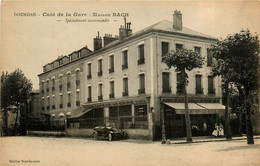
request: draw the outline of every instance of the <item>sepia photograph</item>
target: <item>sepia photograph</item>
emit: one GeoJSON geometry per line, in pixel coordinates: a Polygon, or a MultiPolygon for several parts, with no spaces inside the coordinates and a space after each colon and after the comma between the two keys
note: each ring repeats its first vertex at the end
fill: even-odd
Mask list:
{"type": "Polygon", "coordinates": [[[260,109],[259,105],[260,95],[260,61],[260,43],[259,39],[260,27],[260,1],[150,1],[24,1],[2,0],[1,5],[0,69],[1,73],[0,150],[0,165],[87,166],[192,166],[260,166],[260,109]]]}

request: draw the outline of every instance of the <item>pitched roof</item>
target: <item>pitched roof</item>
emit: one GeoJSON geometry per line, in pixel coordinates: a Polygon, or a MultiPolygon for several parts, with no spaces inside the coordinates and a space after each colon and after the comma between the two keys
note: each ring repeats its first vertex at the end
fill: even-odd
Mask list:
{"type": "Polygon", "coordinates": [[[126,40],[150,31],[160,31],[177,34],[182,35],[184,35],[194,37],[206,38],[212,40],[217,40],[217,39],[209,35],[198,32],[185,27],[182,27],[182,30],[177,30],[173,28],[173,23],[167,20],[163,20],[148,27],[138,31],[132,34],[132,35],[127,37],[122,40],[117,40],[108,44],[108,45],[100,49],[101,50],[104,48],[112,46],[118,44],[122,41],[126,39],[126,40]]]}
{"type": "Polygon", "coordinates": [[[214,37],[198,32],[185,27],[182,28],[182,30],[177,30],[173,28],[173,23],[167,20],[162,20],[164,21],[161,21],[147,28],[148,29],[162,30],[165,31],[178,33],[183,34],[202,37],[208,38],[215,39],[214,37]]]}

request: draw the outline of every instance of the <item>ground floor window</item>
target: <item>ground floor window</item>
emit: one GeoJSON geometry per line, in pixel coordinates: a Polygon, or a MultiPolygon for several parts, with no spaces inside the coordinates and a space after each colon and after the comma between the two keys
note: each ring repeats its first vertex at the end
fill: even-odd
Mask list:
{"type": "Polygon", "coordinates": [[[97,108],[89,111],[83,115],[78,118],[68,120],[69,125],[67,125],[71,128],[93,128],[97,126],[108,126],[115,127],[119,129],[147,129],[148,127],[147,109],[147,105],[124,105],[120,106],[116,106],[105,108],[97,108]],[[105,113],[105,110],[109,112],[105,113]]]}
{"type": "MultiPolygon", "coordinates": [[[[224,121],[221,115],[211,114],[190,114],[191,128],[192,132],[192,136],[211,136],[213,131],[214,131],[216,123],[221,124],[223,125],[224,121]]],[[[175,109],[165,105],[164,114],[165,130],[167,139],[182,137],[186,137],[186,127],[184,111],[183,114],[176,114],[176,113],[175,109]]]]}
{"type": "Polygon", "coordinates": [[[133,106],[134,110],[132,110],[132,105],[127,105],[123,106],[109,107],[109,114],[108,121],[107,121],[110,126],[115,127],[121,129],[146,129],[148,128],[147,115],[147,107],[146,105],[138,106],[133,106]]]}
{"type": "Polygon", "coordinates": [[[97,126],[104,126],[104,109],[102,108],[95,108],[97,109],[93,109],[89,111],[85,114],[78,118],[77,120],[79,124],[79,128],[93,128],[97,126]]]}

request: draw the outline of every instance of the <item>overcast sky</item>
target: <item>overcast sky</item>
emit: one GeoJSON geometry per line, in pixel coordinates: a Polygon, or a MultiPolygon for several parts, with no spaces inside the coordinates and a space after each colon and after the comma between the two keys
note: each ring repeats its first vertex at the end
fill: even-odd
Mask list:
{"type": "Polygon", "coordinates": [[[260,23],[259,19],[260,13],[260,2],[231,2],[227,3],[219,2],[159,2],[151,2],[143,3],[131,2],[133,3],[105,2],[100,3],[94,2],[33,2],[2,2],[2,16],[1,61],[0,63],[1,71],[7,71],[11,72],[16,68],[20,68],[25,73],[26,77],[32,80],[34,90],[39,88],[38,74],[42,73],[42,66],[54,60],[60,55],[67,55],[87,45],[89,49],[93,50],[93,39],[99,30],[102,37],[105,33],[118,35],[118,29],[123,23],[123,17],[91,17],[92,13],[108,14],[117,13],[129,13],[129,17],[127,17],[127,21],[131,22],[131,29],[135,32],[163,20],[167,20],[172,21],[172,17],[174,10],[181,10],[183,19],[183,26],[212,36],[218,38],[225,38],[226,34],[231,34],[247,28],[252,32],[260,33],[260,23]],[[109,22],[101,23],[85,22],[77,23],[79,22],[65,23],[66,18],[91,19],[109,18],[109,22]],[[64,13],[83,13],[89,15],[84,17],[57,17],[58,12],[64,13]],[[31,13],[36,13],[36,16],[15,16],[22,12],[31,13]],[[49,13],[55,13],[55,16],[43,16],[44,12],[49,13]]]}

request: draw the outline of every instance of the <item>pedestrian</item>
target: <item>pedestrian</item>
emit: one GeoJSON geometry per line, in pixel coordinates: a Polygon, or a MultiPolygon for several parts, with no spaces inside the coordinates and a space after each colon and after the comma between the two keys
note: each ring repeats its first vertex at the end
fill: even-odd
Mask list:
{"type": "Polygon", "coordinates": [[[223,126],[220,122],[219,131],[219,136],[224,136],[224,131],[223,126]]]}

